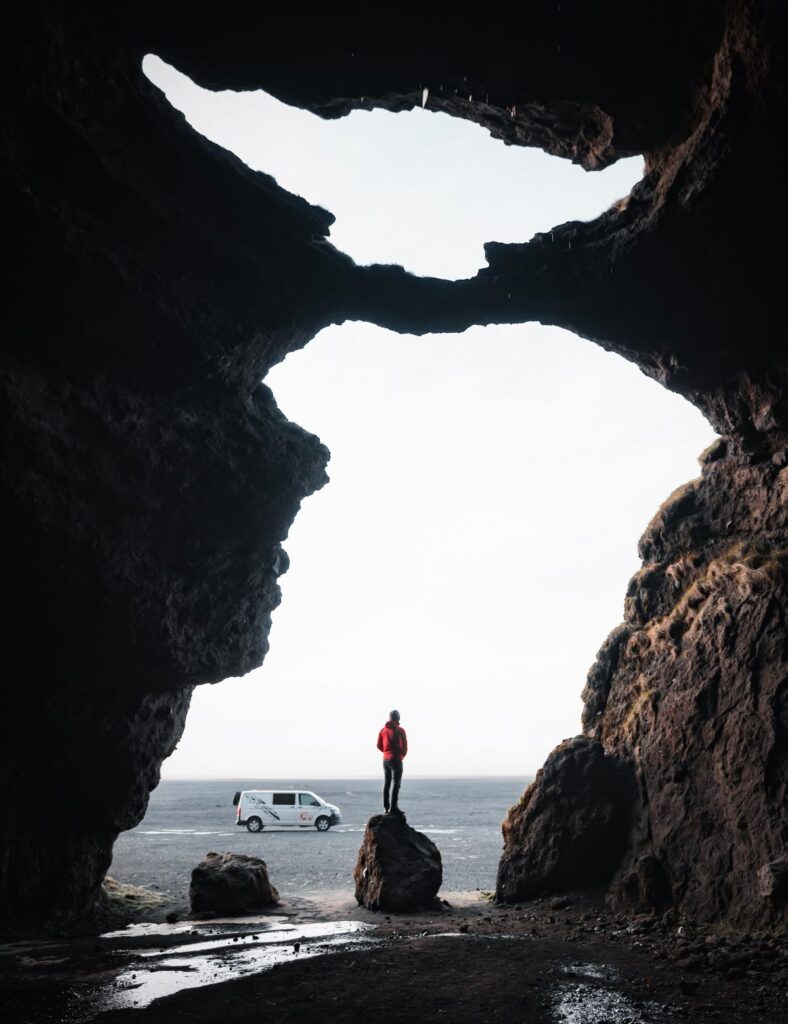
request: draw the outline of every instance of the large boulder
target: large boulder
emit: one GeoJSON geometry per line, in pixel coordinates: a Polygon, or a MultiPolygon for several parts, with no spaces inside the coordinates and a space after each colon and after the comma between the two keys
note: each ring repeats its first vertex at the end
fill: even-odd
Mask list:
{"type": "Polygon", "coordinates": [[[356,898],[359,904],[373,910],[404,911],[426,906],[434,901],[442,881],[442,862],[439,850],[427,836],[409,826],[403,814],[374,815],[368,822],[354,872],[356,898]]]}
{"type": "Polygon", "coordinates": [[[622,763],[606,755],[599,741],[579,736],[562,742],[550,755],[519,803],[511,808],[503,824],[504,849],[499,865],[496,894],[498,899],[510,902],[527,899],[545,892],[588,887],[608,882],[619,863],[627,838],[634,790],[630,774],[622,763]]]}
{"type": "Polygon", "coordinates": [[[227,852],[221,854],[209,852],[204,860],[193,870],[189,894],[192,913],[212,912],[220,914],[243,914],[278,904],[279,895],[269,878],[266,863],[260,858],[227,852]]]}

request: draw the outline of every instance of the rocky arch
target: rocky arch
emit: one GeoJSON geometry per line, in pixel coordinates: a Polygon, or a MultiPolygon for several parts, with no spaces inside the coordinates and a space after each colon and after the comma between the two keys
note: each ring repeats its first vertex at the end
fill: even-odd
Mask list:
{"type": "Polygon", "coordinates": [[[676,906],[693,915],[765,924],[786,914],[786,358],[781,332],[782,171],[770,157],[774,126],[784,123],[784,12],[768,0],[723,0],[690,10],[669,2],[652,17],[565,1],[529,11],[528,32],[513,32],[505,12],[469,24],[397,8],[383,30],[349,14],[300,15],[255,8],[221,22],[193,5],[149,12],[127,2],[91,15],[53,2],[8,7],[2,15],[13,46],[2,69],[3,219],[9,246],[2,356],[5,677],[0,764],[7,801],[0,840],[0,905],[7,925],[83,913],[95,896],[117,833],[140,818],[162,762],[180,736],[192,688],[259,665],[286,557],[280,547],[302,497],[323,484],[326,452],[316,439],[282,417],[262,379],[267,368],[329,323],[352,317],[415,333],[459,330],[472,323],[540,321],[560,325],[621,354],[701,408],[723,438],[704,458],[701,477],[667,500],[640,542],[644,566],[629,585],[625,622],[605,643],[586,683],[585,736],[552,755],[536,787],[511,815],[499,891],[516,899],[546,862],[532,859],[533,817],[552,821],[556,865],[594,832],[559,801],[566,778],[587,786],[591,806],[619,822],[620,843],[597,872],[620,905],[676,906]],[[627,200],[590,224],[569,223],[521,245],[487,245],[488,267],[467,283],[414,278],[395,267],[359,268],[325,241],[330,215],[293,197],[194,134],[141,74],[141,59],[155,51],[205,86],[264,89],[329,117],[366,104],[401,108],[420,103],[474,120],[514,144],[537,145],[594,169],[632,152],[646,153],[646,176],[627,200]]]}

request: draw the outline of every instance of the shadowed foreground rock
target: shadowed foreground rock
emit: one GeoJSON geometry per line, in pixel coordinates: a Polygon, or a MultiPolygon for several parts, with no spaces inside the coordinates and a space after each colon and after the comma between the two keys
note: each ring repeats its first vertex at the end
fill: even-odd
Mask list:
{"type": "Polygon", "coordinates": [[[215,912],[221,914],[241,914],[258,909],[275,905],[279,902],[279,895],[269,878],[266,863],[260,858],[227,852],[220,854],[210,852],[202,862],[193,870],[190,888],[191,912],[215,912]]]}
{"type": "Polygon", "coordinates": [[[442,862],[439,850],[428,837],[407,825],[405,815],[374,815],[368,822],[354,872],[356,898],[359,904],[373,910],[403,911],[416,909],[430,904],[436,896],[442,881],[442,862]]]}
{"type": "Polygon", "coordinates": [[[627,770],[619,761],[606,755],[601,743],[582,737],[576,737],[565,741],[552,752],[519,803],[512,808],[503,824],[504,850],[499,866],[496,897],[508,901],[527,899],[543,892],[597,885],[608,881],[616,869],[627,838],[631,784],[627,770]]]}

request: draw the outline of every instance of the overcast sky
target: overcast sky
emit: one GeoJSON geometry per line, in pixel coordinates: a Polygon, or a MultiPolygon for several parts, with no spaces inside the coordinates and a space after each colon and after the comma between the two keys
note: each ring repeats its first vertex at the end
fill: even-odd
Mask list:
{"type": "MultiPolygon", "coordinates": [[[[163,768],[163,777],[206,776],[265,779],[369,776],[380,772],[375,738],[389,708],[398,707],[412,746],[405,770],[414,775],[532,774],[561,739],[578,733],[584,677],[607,633],[621,621],[626,582],[638,566],[636,540],[669,492],[698,473],[697,456],[715,436],[699,412],[621,359],[558,329],[533,326],[474,328],[461,335],[402,336],[359,322],[324,330],[306,349],[289,357],[266,378],[286,416],[320,436],[332,451],[329,485],[304,503],[285,545],[291,559],[264,666],[243,678],[197,689],[182,742],[163,768]]],[[[484,241],[522,241],[563,221],[594,217],[627,192],[642,173],[642,161],[628,160],[595,175],[538,151],[504,146],[475,125],[418,109],[406,114],[358,112],[328,123],[260,93],[208,93],[151,56],[144,70],[197,130],[337,217],[330,240],[360,263],[397,262],[416,273],[451,278],[472,276],[483,263],[484,241]]]]}

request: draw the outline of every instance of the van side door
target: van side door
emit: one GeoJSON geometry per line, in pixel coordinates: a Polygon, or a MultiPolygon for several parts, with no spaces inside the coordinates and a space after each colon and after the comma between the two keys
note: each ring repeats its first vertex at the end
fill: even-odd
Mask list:
{"type": "Polygon", "coordinates": [[[272,809],[279,818],[279,823],[283,825],[294,825],[298,823],[297,818],[296,793],[292,792],[278,792],[274,791],[272,794],[272,809]]]}
{"type": "Polygon", "coordinates": [[[302,826],[309,826],[313,825],[322,805],[320,803],[313,794],[306,792],[298,792],[298,823],[302,826]]]}

